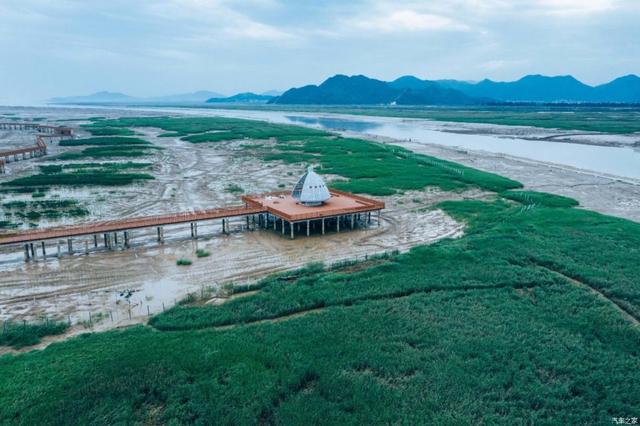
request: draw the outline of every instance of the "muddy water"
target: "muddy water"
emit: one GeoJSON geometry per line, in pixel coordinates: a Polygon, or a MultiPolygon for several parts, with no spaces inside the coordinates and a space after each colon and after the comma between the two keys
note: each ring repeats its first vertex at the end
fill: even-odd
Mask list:
{"type": "MultiPolygon", "coordinates": [[[[106,328],[145,320],[148,314],[154,314],[172,306],[190,292],[199,292],[206,288],[218,289],[225,282],[241,283],[254,280],[269,273],[298,267],[310,262],[321,261],[328,264],[346,259],[355,259],[382,252],[396,250],[405,251],[416,245],[462,235],[463,226],[441,211],[425,209],[445,199],[484,197],[482,193],[475,191],[458,194],[429,190],[385,198],[388,207],[383,213],[381,225],[318,236],[301,236],[292,240],[270,230],[247,231],[244,219],[231,220],[231,233],[223,235],[220,221],[199,224],[197,241],[190,239],[188,226],[165,227],[165,244],[157,244],[154,229],[133,231],[130,249],[105,250],[101,239],[96,250],[92,238],[78,238],[73,241],[74,255],[67,254],[66,241],[46,243],[48,257],[43,258],[39,247],[37,260],[25,264],[21,247],[0,248],[0,320],[19,319],[35,320],[42,317],[69,319],[75,323],[91,319],[98,327],[106,328]],[[179,257],[193,260],[192,266],[176,266],[179,257]],[[210,257],[196,258],[196,249],[204,249],[212,253],[210,257]],[[57,257],[59,243],[62,256],[57,257]]],[[[231,184],[240,185],[246,192],[257,193],[292,187],[305,166],[262,162],[248,154],[243,147],[248,141],[193,145],[175,138],[158,138],[158,129],[135,129],[164,150],[147,160],[154,163],[155,180],[126,188],[104,189],[53,189],[48,196],[77,199],[89,205],[92,215],[83,221],[99,220],[193,210],[239,204],[239,195],[225,190],[231,184]]],[[[47,163],[45,158],[15,170],[17,174],[29,174],[29,167],[47,163]]]]}

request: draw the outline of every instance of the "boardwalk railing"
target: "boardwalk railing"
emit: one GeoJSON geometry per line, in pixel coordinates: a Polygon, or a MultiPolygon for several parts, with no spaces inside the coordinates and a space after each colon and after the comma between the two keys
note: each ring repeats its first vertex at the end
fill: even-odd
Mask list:
{"type": "Polygon", "coordinates": [[[142,217],[92,223],[54,228],[48,228],[36,230],[22,231],[7,235],[0,235],[0,245],[23,243],[61,238],[68,238],[79,236],[131,230],[135,229],[208,220],[257,214],[266,212],[264,208],[253,206],[236,206],[184,213],[142,217]]]}

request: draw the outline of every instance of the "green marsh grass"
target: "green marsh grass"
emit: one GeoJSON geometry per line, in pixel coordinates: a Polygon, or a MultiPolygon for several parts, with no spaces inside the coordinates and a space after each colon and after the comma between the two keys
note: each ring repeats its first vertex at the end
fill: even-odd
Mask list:
{"type": "Polygon", "coordinates": [[[476,187],[500,192],[483,200],[446,201],[436,206],[466,225],[464,236],[361,262],[346,262],[336,265],[311,264],[302,269],[269,276],[241,290],[256,291],[218,306],[200,304],[195,296],[150,319],[149,325],[83,335],[32,353],[0,357],[0,423],[103,424],[609,424],[612,417],[636,412],[640,402],[640,331],[632,318],[640,318],[640,263],[640,224],[574,208],[572,199],[520,190],[517,182],[402,150],[354,140],[313,136],[278,143],[286,148],[268,155],[290,155],[286,161],[320,164],[323,172],[338,173],[359,190],[391,192],[433,186],[454,190],[476,187]]]}

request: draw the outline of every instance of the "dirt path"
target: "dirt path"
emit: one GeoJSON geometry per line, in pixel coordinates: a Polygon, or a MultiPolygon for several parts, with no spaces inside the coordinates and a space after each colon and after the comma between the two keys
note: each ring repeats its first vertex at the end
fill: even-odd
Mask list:
{"type": "Polygon", "coordinates": [[[622,315],[622,317],[635,327],[640,327],[640,320],[632,313],[597,289],[586,283],[578,280],[566,275],[560,272],[538,264],[536,266],[564,279],[576,286],[587,290],[601,300],[605,302],[622,315]]]}

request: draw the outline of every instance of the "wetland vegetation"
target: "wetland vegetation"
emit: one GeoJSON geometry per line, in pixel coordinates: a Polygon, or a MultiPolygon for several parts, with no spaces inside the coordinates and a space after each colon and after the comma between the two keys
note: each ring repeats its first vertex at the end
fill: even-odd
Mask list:
{"type": "Polygon", "coordinates": [[[47,320],[39,324],[31,324],[7,322],[3,323],[2,333],[0,335],[0,346],[10,346],[17,349],[38,344],[43,337],[57,335],[64,333],[68,328],[68,324],[63,322],[51,322],[47,320]]]}
{"type": "MultiPolygon", "coordinates": [[[[119,423],[220,424],[552,424],[610,424],[611,417],[633,415],[640,406],[640,288],[636,282],[640,271],[640,224],[579,209],[570,198],[523,190],[519,182],[399,148],[357,139],[341,138],[322,132],[287,135],[287,127],[274,126],[264,139],[275,138],[272,144],[247,145],[243,149],[266,160],[316,164],[320,172],[342,176],[345,180],[334,184],[343,189],[377,195],[436,187],[449,192],[478,187],[488,193],[482,200],[444,201],[435,207],[466,223],[465,236],[358,263],[348,262],[330,267],[318,263],[263,279],[253,286],[240,289],[248,293],[218,306],[202,304],[192,298],[150,320],[149,325],[84,335],[27,354],[0,356],[0,422],[30,424],[44,419],[57,424],[119,423]]],[[[260,124],[200,118],[188,123],[164,117],[148,123],[146,119],[106,120],[105,126],[141,127],[140,123],[185,135],[215,131],[233,132],[236,125],[248,128],[260,124]]]]}

